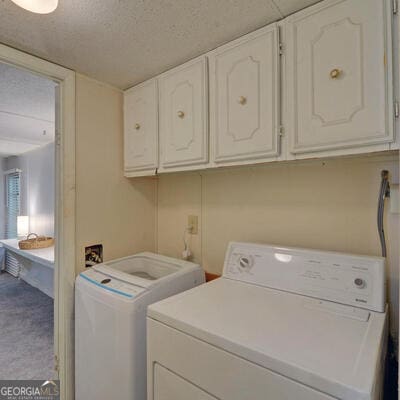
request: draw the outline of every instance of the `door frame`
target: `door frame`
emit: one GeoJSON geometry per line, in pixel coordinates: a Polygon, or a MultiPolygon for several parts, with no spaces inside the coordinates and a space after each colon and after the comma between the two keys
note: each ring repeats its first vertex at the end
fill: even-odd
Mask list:
{"type": "MultiPolygon", "coordinates": [[[[54,344],[55,366],[60,382],[61,400],[70,400],[74,399],[74,313],[75,249],[75,72],[7,46],[0,44],[0,62],[15,66],[57,82],[59,86],[59,95],[56,101],[58,112],[55,140],[56,148],[55,221],[56,244],[55,248],[54,291],[54,344]]],[[[46,379],[50,377],[42,377],[46,379]]]]}

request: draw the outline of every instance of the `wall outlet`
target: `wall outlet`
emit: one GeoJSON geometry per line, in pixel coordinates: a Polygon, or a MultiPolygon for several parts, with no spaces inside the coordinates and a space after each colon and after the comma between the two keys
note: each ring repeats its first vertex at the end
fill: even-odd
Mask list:
{"type": "Polygon", "coordinates": [[[188,218],[188,224],[189,232],[192,234],[198,234],[198,216],[193,215],[189,215],[188,218]]]}

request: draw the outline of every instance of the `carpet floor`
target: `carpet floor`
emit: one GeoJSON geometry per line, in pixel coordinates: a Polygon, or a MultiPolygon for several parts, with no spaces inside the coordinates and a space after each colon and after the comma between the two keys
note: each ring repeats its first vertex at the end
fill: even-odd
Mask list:
{"type": "Polygon", "coordinates": [[[50,379],[54,376],[53,367],[54,350],[53,345],[53,299],[23,281],[3,272],[0,276],[0,379],[50,379]]]}

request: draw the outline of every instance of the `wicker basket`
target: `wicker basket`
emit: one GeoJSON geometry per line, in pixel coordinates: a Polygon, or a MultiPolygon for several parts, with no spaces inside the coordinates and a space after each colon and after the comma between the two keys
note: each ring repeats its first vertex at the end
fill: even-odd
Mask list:
{"type": "Polygon", "coordinates": [[[30,233],[25,240],[21,240],[18,244],[20,249],[25,250],[29,250],[45,248],[50,247],[54,245],[54,238],[50,237],[43,236],[39,236],[34,233],[30,233]],[[35,238],[30,238],[31,236],[35,236],[35,238]]]}

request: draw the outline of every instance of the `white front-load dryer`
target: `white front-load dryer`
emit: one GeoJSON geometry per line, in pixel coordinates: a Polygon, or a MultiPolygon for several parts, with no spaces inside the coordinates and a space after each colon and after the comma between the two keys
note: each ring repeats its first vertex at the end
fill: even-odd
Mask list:
{"type": "Polygon", "coordinates": [[[194,287],[204,282],[204,273],[199,265],[151,253],[142,253],[97,265],[79,275],[76,280],[75,297],[75,400],[146,400],[146,311],[149,304],[194,287]]]}
{"type": "Polygon", "coordinates": [[[385,303],[385,263],[383,258],[245,243],[231,243],[226,254],[223,277],[151,305],[148,309],[148,400],[377,400],[381,399],[387,332],[387,317],[385,303]]]}

